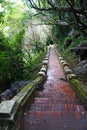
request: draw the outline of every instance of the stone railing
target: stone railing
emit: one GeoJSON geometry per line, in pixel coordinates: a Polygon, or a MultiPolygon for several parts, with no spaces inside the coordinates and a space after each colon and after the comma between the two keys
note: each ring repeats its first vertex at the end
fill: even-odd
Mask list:
{"type": "Polygon", "coordinates": [[[72,73],[74,72],[70,69],[69,65],[63,58],[60,54],[60,53],[57,52],[58,57],[60,61],[60,63],[63,69],[66,76],[67,80],[71,86],[73,90],[74,90],[81,101],[82,103],[85,107],[87,110],[87,92],[82,88],[84,88],[82,83],[78,80],[75,74],[72,73]]]}
{"type": "Polygon", "coordinates": [[[24,88],[15,96],[10,100],[6,100],[1,102],[0,107],[0,130],[19,130],[20,126],[21,117],[23,112],[27,105],[27,104],[29,105],[31,104],[34,97],[35,92],[37,88],[38,85],[38,89],[41,85],[42,87],[42,85],[46,79],[47,68],[49,56],[50,49],[49,47],[47,54],[44,59],[42,67],[39,73],[38,72],[38,77],[30,84],[24,86],[26,87],[22,87],[24,88]]]}

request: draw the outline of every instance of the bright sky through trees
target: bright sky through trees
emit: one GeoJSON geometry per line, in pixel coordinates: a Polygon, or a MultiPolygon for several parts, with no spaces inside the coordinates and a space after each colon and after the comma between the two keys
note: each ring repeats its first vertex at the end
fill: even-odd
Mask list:
{"type": "Polygon", "coordinates": [[[0,4],[0,12],[3,12],[4,11],[4,7],[3,9],[2,4],[0,4]]]}

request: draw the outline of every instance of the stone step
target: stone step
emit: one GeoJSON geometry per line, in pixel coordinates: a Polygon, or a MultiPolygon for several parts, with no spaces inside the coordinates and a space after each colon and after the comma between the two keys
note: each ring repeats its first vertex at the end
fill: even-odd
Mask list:
{"type": "MultiPolygon", "coordinates": [[[[62,100],[62,98],[66,98],[66,96],[64,95],[54,94],[56,93],[53,94],[49,93],[45,94],[47,93],[41,93],[43,94],[39,94],[38,97],[39,97],[43,98],[41,97],[48,98],[53,98],[57,99],[59,96],[62,100]]],[[[68,94],[68,99],[70,97],[68,94]]],[[[71,96],[71,98],[72,98],[72,97],[71,96]]],[[[74,100],[74,99],[73,98],[73,100],[74,100]]]]}
{"type": "MultiPolygon", "coordinates": [[[[76,123],[76,122],[81,121],[84,123],[83,121],[85,121],[86,124],[87,122],[87,111],[77,112],[79,111],[72,111],[74,112],[70,111],[27,111],[26,115],[28,120],[28,122],[32,122],[32,125],[34,121],[35,122],[40,123],[38,122],[42,123],[43,121],[50,122],[51,119],[51,122],[56,121],[61,121],[62,123],[65,119],[65,122],[68,121],[67,124],[69,122],[71,125],[70,121],[72,121],[76,123]]],[[[58,123],[60,122],[56,122],[58,123]]],[[[84,128],[83,130],[85,130],[84,128]]]]}
{"type": "Polygon", "coordinates": [[[64,97],[60,96],[62,97],[58,96],[57,97],[53,97],[52,99],[52,97],[48,97],[40,98],[39,97],[35,98],[34,102],[36,103],[34,104],[38,104],[49,103],[61,103],[59,102],[64,103],[66,103],[64,102],[69,103],[70,103],[74,104],[72,103],[76,104],[80,104],[80,101],[79,103],[78,99],[70,97],[64,97]]]}
{"type": "MultiPolygon", "coordinates": [[[[70,112],[62,111],[64,112],[56,111],[41,111],[33,112],[29,111],[31,112],[27,112],[26,117],[27,118],[26,122],[22,122],[23,124],[26,123],[26,130],[28,130],[28,127],[31,130],[87,130],[87,112],[82,113],[76,112],[78,111],[74,112],[70,112]]],[[[24,127],[23,130],[25,130],[24,127]]]]}
{"type": "Polygon", "coordinates": [[[73,112],[77,111],[80,112],[84,112],[85,110],[85,109],[82,105],[74,104],[66,104],[68,103],[64,104],[58,103],[59,104],[53,103],[44,103],[42,104],[32,104],[30,108],[30,111],[62,111],[73,112]]]}
{"type": "MultiPolygon", "coordinates": [[[[65,76],[63,71],[61,68],[60,63],[58,60],[57,56],[56,56],[54,48],[51,48],[50,52],[48,68],[47,76],[48,76],[45,84],[44,85],[44,90],[40,92],[39,90],[39,93],[38,91],[33,104],[29,107],[27,109],[24,113],[21,124],[22,124],[20,130],[87,130],[87,112],[81,104],[78,98],[74,92],[71,88],[67,81],[65,80],[65,76]]],[[[70,69],[68,74],[72,71],[70,69]]],[[[67,70],[69,69],[65,66],[65,67],[67,70]]]]}

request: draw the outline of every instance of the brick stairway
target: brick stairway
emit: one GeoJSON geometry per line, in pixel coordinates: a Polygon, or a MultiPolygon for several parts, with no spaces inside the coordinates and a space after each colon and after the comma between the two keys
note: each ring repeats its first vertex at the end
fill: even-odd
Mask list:
{"type": "Polygon", "coordinates": [[[68,83],[66,82],[64,73],[63,72],[59,63],[54,47],[51,47],[50,55],[49,60],[48,72],[47,73],[48,77],[46,82],[44,85],[44,90],[40,92],[37,92],[37,96],[35,98],[34,102],[29,109],[26,110],[22,118],[20,130],[87,130],[87,112],[84,108],[80,103],[79,99],[76,96],[76,95],[70,87],[68,83]]]}

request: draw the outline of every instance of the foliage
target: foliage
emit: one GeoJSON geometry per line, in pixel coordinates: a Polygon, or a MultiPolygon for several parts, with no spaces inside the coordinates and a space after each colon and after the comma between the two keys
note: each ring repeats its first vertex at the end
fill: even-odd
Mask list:
{"type": "Polygon", "coordinates": [[[46,45],[48,46],[54,44],[52,38],[51,39],[49,35],[46,40],[46,45]]]}
{"type": "Polygon", "coordinates": [[[21,3],[20,7],[19,4],[12,2],[11,2],[8,0],[5,1],[2,1],[2,6],[4,10],[1,13],[4,15],[0,15],[1,19],[0,24],[0,86],[3,87],[1,90],[3,89],[3,90],[7,88],[9,86],[10,88],[10,83],[15,81],[18,80],[22,79],[23,75],[24,62],[23,61],[22,41],[25,30],[23,26],[24,12],[23,8],[23,4],[21,3]]]}
{"type": "Polygon", "coordinates": [[[71,53],[70,49],[76,46],[82,45],[83,44],[87,42],[87,41],[86,37],[85,39],[83,35],[82,37],[82,35],[75,39],[76,38],[73,39],[73,38],[75,34],[70,37],[70,36],[65,37],[63,41],[63,45],[62,43],[57,45],[59,46],[58,47],[61,51],[62,56],[63,54],[63,58],[64,56],[69,63],[74,61],[76,59],[76,55],[73,53],[71,53]],[[72,43],[66,48],[68,49],[64,49],[64,44],[67,40],[68,39],[72,39],[73,40],[72,43]]]}
{"type": "Polygon", "coordinates": [[[30,22],[29,24],[30,26],[26,29],[23,42],[24,44],[24,53],[26,51],[24,60],[26,61],[27,60],[28,62],[28,59],[32,58],[32,57],[41,51],[44,51],[44,48],[46,44],[46,39],[51,29],[50,30],[50,26],[43,25],[39,25],[39,21],[41,24],[41,21],[39,20],[34,19],[34,22],[32,19],[32,26],[30,22]]]}
{"type": "Polygon", "coordinates": [[[57,25],[53,27],[52,31],[52,35],[55,40],[57,40],[63,38],[67,36],[70,29],[68,26],[57,25]]]}
{"type": "Polygon", "coordinates": [[[41,65],[41,60],[44,54],[45,39],[46,35],[44,35],[47,30],[45,25],[44,29],[45,28],[43,32],[43,26],[41,30],[41,26],[35,27],[32,28],[31,23],[36,23],[34,22],[36,21],[32,22],[33,13],[34,13],[32,9],[29,9],[29,6],[27,6],[26,1],[16,0],[15,1],[9,0],[3,0],[1,4],[2,12],[0,9],[0,91],[2,91],[7,88],[11,86],[9,85],[13,82],[21,80],[28,80],[34,78],[41,65]],[[30,29],[31,30],[33,31],[32,35],[31,36],[31,32],[27,33],[30,29]],[[39,28],[39,33],[38,35],[38,31],[37,28],[39,28]],[[27,34],[27,38],[26,35],[26,33],[27,34]],[[34,71],[36,72],[33,72],[34,71]]]}
{"type": "Polygon", "coordinates": [[[66,25],[70,26],[79,31],[85,36],[87,35],[87,1],[83,0],[57,0],[54,1],[50,0],[45,0],[43,3],[43,0],[36,0],[36,2],[33,0],[28,0],[30,3],[31,7],[35,9],[43,15],[45,15],[43,16],[47,18],[44,20],[51,18],[51,22],[52,21],[52,19],[54,24],[58,24],[62,22],[64,22],[64,24],[68,24],[66,25]]]}
{"type": "Polygon", "coordinates": [[[36,56],[35,56],[32,58],[30,63],[25,64],[24,75],[24,79],[27,80],[32,80],[36,78],[40,69],[42,65],[42,61],[44,56],[46,52],[39,52],[41,53],[37,53],[36,56]]]}

